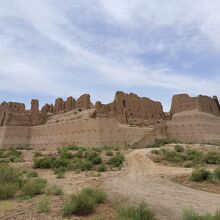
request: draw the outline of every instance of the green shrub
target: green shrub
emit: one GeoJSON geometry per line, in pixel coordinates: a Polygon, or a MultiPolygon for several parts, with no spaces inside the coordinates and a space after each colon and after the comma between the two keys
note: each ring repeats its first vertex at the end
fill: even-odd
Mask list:
{"type": "Polygon", "coordinates": [[[84,157],[83,150],[80,149],[75,155],[74,153],[74,157],[81,158],[83,158],[84,157]]]}
{"type": "Polygon", "coordinates": [[[85,161],[82,161],[81,166],[81,171],[91,170],[92,168],[92,162],[87,160],[83,160],[85,161]]]}
{"type": "Polygon", "coordinates": [[[75,157],[75,155],[69,152],[65,151],[62,151],[59,153],[59,157],[63,159],[71,159],[75,157]]]}
{"type": "Polygon", "coordinates": [[[220,164],[220,153],[214,152],[208,152],[205,156],[204,154],[203,160],[205,163],[210,164],[220,164]]]}
{"type": "Polygon", "coordinates": [[[142,203],[135,207],[131,206],[131,207],[119,209],[117,213],[117,220],[155,220],[155,217],[153,213],[146,205],[147,204],[142,203]]]}
{"type": "Polygon", "coordinates": [[[82,191],[75,195],[71,196],[71,198],[67,201],[64,204],[63,210],[63,214],[64,216],[68,216],[73,214],[78,215],[86,215],[90,213],[94,210],[95,205],[99,203],[103,203],[104,202],[106,198],[106,194],[100,191],[91,189],[89,188],[85,188],[87,189],[83,189],[82,191]]]}
{"type": "Polygon", "coordinates": [[[35,159],[34,162],[33,168],[39,168],[46,169],[53,168],[53,162],[57,159],[54,157],[43,157],[45,158],[35,159]]]}
{"type": "Polygon", "coordinates": [[[105,156],[113,156],[113,152],[111,150],[107,150],[105,154],[107,155],[105,156]]]}
{"type": "Polygon", "coordinates": [[[216,180],[220,181],[220,167],[216,168],[213,172],[213,176],[216,180]]]}
{"type": "Polygon", "coordinates": [[[15,183],[20,185],[21,183],[20,175],[18,171],[16,169],[12,168],[7,165],[3,164],[0,164],[0,183],[4,184],[4,183],[8,184],[6,183],[15,183]]]}
{"type": "Polygon", "coordinates": [[[54,173],[58,176],[55,177],[60,178],[64,178],[65,176],[65,169],[61,167],[61,168],[54,169],[54,173]]]}
{"type": "Polygon", "coordinates": [[[107,168],[108,167],[104,164],[102,164],[98,167],[98,171],[101,172],[105,172],[107,168]]]}
{"type": "Polygon", "coordinates": [[[184,160],[183,156],[179,154],[175,151],[166,151],[163,156],[164,159],[168,161],[176,163],[181,162],[184,160]]]}
{"type": "Polygon", "coordinates": [[[79,147],[75,146],[67,146],[62,148],[65,150],[71,150],[75,151],[79,150],[79,147]]]}
{"type": "Polygon", "coordinates": [[[108,163],[111,165],[113,165],[115,167],[119,167],[123,164],[124,158],[124,157],[121,153],[117,152],[114,156],[110,158],[108,163]]]}
{"type": "Polygon", "coordinates": [[[58,157],[60,158],[52,157],[45,157],[43,158],[35,159],[34,162],[33,168],[39,168],[44,169],[55,168],[68,167],[69,163],[69,161],[65,158],[58,157]]]}
{"type": "Polygon", "coordinates": [[[19,189],[19,185],[16,183],[0,183],[0,200],[3,200],[8,199],[14,196],[18,190],[19,189]]]}
{"type": "Polygon", "coordinates": [[[22,182],[22,180],[19,173],[16,169],[12,168],[7,165],[3,164],[0,164],[0,198],[1,200],[10,198],[14,196],[20,187],[22,182]]]}
{"type": "Polygon", "coordinates": [[[190,179],[193,181],[198,182],[206,180],[210,180],[211,176],[212,175],[210,171],[209,171],[204,168],[199,168],[201,169],[197,169],[193,171],[190,179]]]}
{"type": "Polygon", "coordinates": [[[87,151],[85,154],[85,158],[91,161],[98,156],[100,155],[96,152],[94,151],[87,151]]]}
{"type": "Polygon", "coordinates": [[[67,159],[63,158],[56,158],[56,159],[52,161],[52,167],[55,168],[68,167],[69,163],[69,161],[67,159]]]}
{"type": "Polygon", "coordinates": [[[182,220],[219,220],[220,218],[220,213],[218,210],[215,215],[212,215],[208,213],[204,215],[199,215],[195,210],[191,209],[187,209],[183,211],[182,220]]]}
{"type": "Polygon", "coordinates": [[[94,199],[96,203],[101,203],[105,202],[105,201],[107,197],[105,193],[101,191],[94,189],[88,188],[86,188],[82,190],[82,193],[84,193],[88,195],[94,199]]]}
{"type": "Polygon", "coordinates": [[[194,163],[195,164],[201,163],[203,159],[203,153],[195,150],[189,149],[187,149],[186,152],[186,156],[187,158],[185,159],[190,160],[192,160],[194,163]]]}
{"type": "Polygon", "coordinates": [[[196,212],[192,209],[187,209],[183,211],[182,220],[199,220],[200,219],[198,213],[196,212]]]}
{"type": "Polygon", "coordinates": [[[0,164],[6,164],[10,162],[9,158],[2,158],[4,159],[0,159],[0,164]]]}
{"type": "Polygon", "coordinates": [[[29,171],[27,174],[28,179],[29,178],[33,178],[38,177],[38,173],[35,171],[29,171]]]}
{"type": "Polygon", "coordinates": [[[0,150],[0,158],[4,158],[8,157],[8,153],[7,155],[6,151],[2,150],[0,150]]]}
{"type": "Polygon", "coordinates": [[[47,197],[43,197],[39,202],[37,206],[37,211],[40,213],[44,213],[49,212],[51,207],[51,203],[49,199],[47,197]]]}
{"type": "Polygon", "coordinates": [[[25,183],[24,184],[21,189],[21,196],[26,197],[26,196],[29,197],[33,197],[35,195],[42,194],[44,191],[44,189],[46,185],[46,180],[42,179],[38,179],[40,178],[36,179],[32,179],[28,181],[25,183]]]}
{"type": "Polygon", "coordinates": [[[65,202],[64,204],[63,211],[63,215],[65,216],[69,216],[73,214],[78,215],[86,215],[90,213],[94,210],[95,204],[95,200],[91,197],[88,195],[84,193],[79,193],[74,196],[71,197],[70,200],[65,202]]]}
{"type": "Polygon", "coordinates": [[[180,145],[175,145],[174,149],[175,149],[176,152],[184,152],[184,147],[183,147],[180,145]]]}
{"type": "Polygon", "coordinates": [[[101,164],[102,162],[102,160],[100,156],[95,156],[97,157],[92,158],[92,162],[95,166],[97,164],[101,164]]]}
{"type": "Polygon", "coordinates": [[[56,185],[53,185],[49,187],[46,189],[46,194],[49,195],[53,195],[60,196],[64,194],[64,193],[61,187],[60,187],[56,185]]]}

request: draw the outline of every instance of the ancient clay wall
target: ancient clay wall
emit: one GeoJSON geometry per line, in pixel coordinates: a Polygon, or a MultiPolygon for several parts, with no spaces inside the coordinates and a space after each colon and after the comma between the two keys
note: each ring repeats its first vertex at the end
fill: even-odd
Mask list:
{"type": "Polygon", "coordinates": [[[69,145],[82,146],[86,147],[91,146],[95,146],[98,142],[97,128],[98,128],[96,120],[82,119],[67,121],[64,122],[54,123],[31,127],[31,137],[29,143],[31,147],[42,147],[55,148],[69,145]]]}
{"type": "Polygon", "coordinates": [[[216,142],[220,142],[220,118],[213,115],[196,110],[189,110],[191,111],[187,111],[180,113],[178,113],[173,116],[172,121],[167,122],[167,130],[168,138],[177,140],[185,142],[199,143],[216,142]]]}
{"type": "Polygon", "coordinates": [[[28,143],[30,135],[30,127],[26,126],[9,126],[5,127],[1,127],[0,130],[0,138],[1,148],[19,147],[24,147],[28,146],[28,143]],[[1,142],[2,139],[2,144],[1,142]],[[3,138],[2,136],[3,134],[3,138]]]}
{"type": "Polygon", "coordinates": [[[27,127],[23,126],[13,126],[1,127],[6,129],[5,131],[2,129],[0,134],[3,147],[20,146],[29,146],[35,148],[56,148],[64,146],[69,146],[71,145],[87,147],[114,146],[121,147],[131,145],[141,139],[152,130],[146,127],[131,127],[128,125],[119,124],[116,119],[108,118],[91,118],[90,116],[94,110],[89,110],[78,113],[74,110],[63,114],[58,114],[50,118],[46,124],[27,127]]]}
{"type": "Polygon", "coordinates": [[[99,135],[100,145],[103,146],[116,146],[121,147],[130,145],[130,146],[141,139],[148,133],[152,130],[147,127],[131,127],[127,125],[119,124],[117,120],[116,119],[106,118],[99,118],[99,135]]]}
{"type": "Polygon", "coordinates": [[[6,127],[0,127],[0,148],[2,146],[4,139],[5,135],[6,127]]]}
{"type": "Polygon", "coordinates": [[[204,112],[212,114],[218,116],[220,116],[220,112],[219,103],[217,97],[213,97],[213,98],[206,96],[190,97],[189,95],[185,94],[181,94],[173,96],[171,108],[170,113],[173,114],[189,110],[197,109],[204,112]]]}

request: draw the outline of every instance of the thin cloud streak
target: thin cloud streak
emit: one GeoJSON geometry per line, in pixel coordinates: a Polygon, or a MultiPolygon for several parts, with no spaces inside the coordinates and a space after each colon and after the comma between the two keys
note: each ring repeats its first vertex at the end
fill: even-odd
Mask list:
{"type": "MultiPolygon", "coordinates": [[[[193,12],[196,5],[189,1],[180,1],[178,6],[176,1],[171,0],[164,3],[157,1],[130,1],[120,0],[116,1],[98,0],[92,0],[93,7],[86,9],[87,1],[75,1],[75,7],[71,0],[62,5],[60,1],[40,0],[26,1],[22,0],[10,0],[3,2],[0,8],[0,18],[5,19],[0,24],[0,90],[3,94],[9,91],[19,93],[38,93],[42,95],[62,96],[71,95],[78,95],[83,89],[92,85],[107,85],[111,88],[126,87],[132,91],[132,87],[149,87],[146,92],[153,87],[166,89],[173,92],[190,92],[194,94],[204,93],[210,95],[219,94],[219,72],[213,73],[209,80],[205,76],[190,75],[166,62],[171,60],[176,62],[182,58],[179,54],[184,50],[198,55],[205,51],[216,53],[220,52],[220,41],[217,27],[220,23],[220,17],[216,13],[220,5],[217,1],[213,1],[213,6],[206,8],[207,3],[200,0],[201,10],[197,9],[193,12]],[[159,57],[156,64],[144,59],[140,59],[140,56],[155,54],[165,57],[160,61],[159,57]],[[169,37],[169,30],[176,34],[172,42],[169,37]],[[117,35],[107,33],[114,28],[119,31],[117,35]],[[94,23],[98,18],[103,22],[99,24],[94,23]],[[85,17],[79,18],[81,11],[85,17]],[[85,19],[87,25],[81,25],[85,19]]],[[[104,90],[99,91],[94,89],[90,89],[92,93],[105,92],[104,90]]]]}

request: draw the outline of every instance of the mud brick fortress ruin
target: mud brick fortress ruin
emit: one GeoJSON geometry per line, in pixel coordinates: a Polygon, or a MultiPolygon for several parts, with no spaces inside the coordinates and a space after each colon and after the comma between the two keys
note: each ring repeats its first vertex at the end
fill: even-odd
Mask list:
{"type": "Polygon", "coordinates": [[[117,92],[114,101],[109,104],[103,104],[97,101],[95,105],[91,103],[89,94],[85,94],[76,100],[72,97],[68,97],[66,101],[61,98],[56,99],[55,104],[46,104],[39,110],[39,100],[32,100],[30,110],[26,110],[24,104],[13,102],[3,102],[0,106],[0,148],[18,147],[34,147],[55,148],[65,146],[81,146],[88,147],[111,146],[123,147],[124,146],[143,147],[147,145],[152,144],[157,140],[164,139],[172,139],[184,142],[203,143],[220,143],[220,106],[217,97],[212,98],[207,96],[190,97],[186,94],[175,95],[173,98],[171,108],[169,113],[165,113],[161,104],[148,98],[141,98],[134,94],[128,94],[121,92],[117,92]]]}

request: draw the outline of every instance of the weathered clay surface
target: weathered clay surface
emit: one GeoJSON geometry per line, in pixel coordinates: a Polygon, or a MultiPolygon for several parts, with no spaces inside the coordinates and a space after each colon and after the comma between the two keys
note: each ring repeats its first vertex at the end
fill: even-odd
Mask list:
{"type": "Polygon", "coordinates": [[[180,112],[182,112],[188,110],[192,110],[197,109],[204,112],[212,114],[218,116],[220,116],[220,109],[218,100],[216,96],[213,97],[213,98],[206,96],[202,96],[202,95],[195,97],[191,97],[187,94],[181,94],[173,96],[171,108],[170,113],[173,114],[180,112]]]}
{"type": "Polygon", "coordinates": [[[92,108],[93,106],[90,100],[90,96],[89,94],[85,94],[81,96],[77,99],[76,104],[76,108],[83,110],[86,110],[92,108]]]}
{"type": "Polygon", "coordinates": [[[148,98],[142,98],[133,93],[127,94],[123,92],[117,92],[114,99],[113,103],[112,103],[105,105],[100,102],[97,102],[95,106],[97,110],[97,116],[102,117],[116,117],[119,122],[127,124],[145,124],[148,122],[154,122],[157,120],[164,119],[165,117],[161,103],[159,102],[154,101],[148,98]]]}

